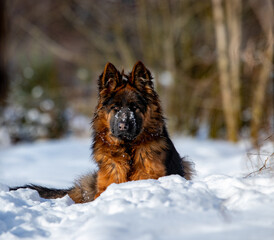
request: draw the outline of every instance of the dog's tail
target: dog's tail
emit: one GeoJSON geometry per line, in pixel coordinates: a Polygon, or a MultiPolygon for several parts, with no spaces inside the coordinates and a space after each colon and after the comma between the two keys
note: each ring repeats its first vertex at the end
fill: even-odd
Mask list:
{"type": "Polygon", "coordinates": [[[26,189],[26,188],[35,190],[39,193],[40,197],[48,199],[51,199],[60,198],[68,194],[71,189],[62,189],[48,188],[37,185],[36,185],[31,184],[27,185],[16,187],[9,188],[10,191],[12,191],[20,189],[26,189]]]}
{"type": "Polygon", "coordinates": [[[11,191],[17,190],[23,188],[27,188],[35,190],[39,193],[40,197],[47,199],[54,199],[63,197],[68,194],[72,200],[76,203],[83,203],[93,201],[96,193],[96,185],[97,173],[92,173],[87,175],[86,175],[77,180],[72,188],[66,189],[62,189],[48,188],[36,185],[32,185],[32,184],[18,187],[14,187],[9,189],[11,191]]]}

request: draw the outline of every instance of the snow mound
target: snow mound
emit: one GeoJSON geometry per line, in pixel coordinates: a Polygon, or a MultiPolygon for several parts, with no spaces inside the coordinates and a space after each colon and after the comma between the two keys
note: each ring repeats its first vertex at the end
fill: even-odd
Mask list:
{"type": "Polygon", "coordinates": [[[222,175],[212,175],[201,180],[187,181],[178,175],[174,175],[154,180],[144,180],[111,185],[102,195],[93,202],[77,205],[67,196],[63,198],[54,200],[47,200],[40,198],[37,192],[29,189],[21,189],[16,191],[8,192],[7,186],[0,185],[0,239],[7,239],[30,238],[37,239],[46,237],[52,239],[179,239],[272,239],[274,231],[274,183],[269,178],[257,177],[246,179],[239,179],[222,175]]]}
{"type": "MultiPolygon", "coordinates": [[[[197,174],[193,180],[187,181],[182,177],[175,175],[164,177],[157,180],[143,180],[111,185],[95,201],[84,204],[75,204],[68,196],[58,199],[48,200],[41,198],[36,191],[28,189],[21,189],[9,192],[8,186],[20,185],[28,183],[34,183],[52,187],[70,187],[74,179],[90,170],[94,170],[96,166],[90,163],[89,140],[69,139],[31,144],[24,144],[0,149],[0,240],[21,239],[43,239],[90,240],[110,240],[114,239],[125,240],[179,240],[186,239],[195,240],[256,239],[272,240],[274,235],[274,181],[269,173],[252,174],[246,177],[251,170],[246,168],[246,144],[235,144],[219,141],[200,140],[188,138],[177,138],[174,142],[176,147],[182,156],[187,153],[196,166],[197,174]]],[[[273,145],[269,144],[264,150],[268,157],[273,151],[273,145]]],[[[271,164],[273,159],[268,160],[271,164]]]]}

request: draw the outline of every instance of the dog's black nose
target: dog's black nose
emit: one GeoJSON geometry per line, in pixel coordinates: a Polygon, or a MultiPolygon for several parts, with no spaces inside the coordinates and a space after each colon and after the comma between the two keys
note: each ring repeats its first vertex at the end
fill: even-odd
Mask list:
{"type": "Polygon", "coordinates": [[[129,127],[128,126],[126,123],[121,122],[121,124],[120,122],[118,126],[120,131],[127,131],[129,127]]]}

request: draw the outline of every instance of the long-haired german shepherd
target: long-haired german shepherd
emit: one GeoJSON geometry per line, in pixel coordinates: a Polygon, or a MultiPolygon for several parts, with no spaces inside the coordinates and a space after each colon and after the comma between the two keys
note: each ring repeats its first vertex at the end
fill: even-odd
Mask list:
{"type": "Polygon", "coordinates": [[[91,201],[98,197],[111,183],[120,183],[134,180],[147,179],[157,179],[160,177],[173,174],[177,174],[189,180],[192,174],[192,169],[191,164],[180,157],[168,135],[158,95],[154,89],[150,71],[139,61],[134,66],[132,72],[128,75],[121,73],[110,63],[106,64],[104,71],[99,78],[98,82],[99,90],[99,101],[93,119],[93,143],[92,147],[94,160],[97,162],[99,168],[98,172],[84,176],[78,180],[72,188],[64,190],[52,189],[34,185],[28,185],[21,187],[12,188],[9,190],[15,190],[19,188],[29,188],[37,190],[42,198],[58,198],[68,194],[75,203],[82,203],[91,201]]]}

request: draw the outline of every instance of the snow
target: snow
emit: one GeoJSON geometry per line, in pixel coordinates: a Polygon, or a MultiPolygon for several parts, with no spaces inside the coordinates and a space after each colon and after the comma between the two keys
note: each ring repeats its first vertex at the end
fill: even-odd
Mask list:
{"type": "MultiPolygon", "coordinates": [[[[110,185],[106,191],[94,201],[86,204],[76,204],[67,196],[60,199],[48,200],[40,198],[36,191],[25,189],[9,192],[8,187],[32,182],[52,187],[70,187],[74,179],[97,167],[90,160],[90,147],[91,141],[87,139],[67,139],[56,141],[48,141],[31,144],[23,144],[0,149],[0,239],[86,239],[104,240],[113,239],[175,240],[188,239],[273,239],[274,233],[274,179],[267,173],[245,177],[252,170],[248,164],[247,154],[250,150],[247,143],[232,144],[222,141],[201,140],[181,137],[176,137],[173,142],[182,156],[187,154],[196,166],[197,174],[193,180],[188,181],[176,175],[161,178],[157,180],[144,180],[110,185]]],[[[273,153],[273,144],[269,143],[264,146],[264,153],[273,153]]]]}

